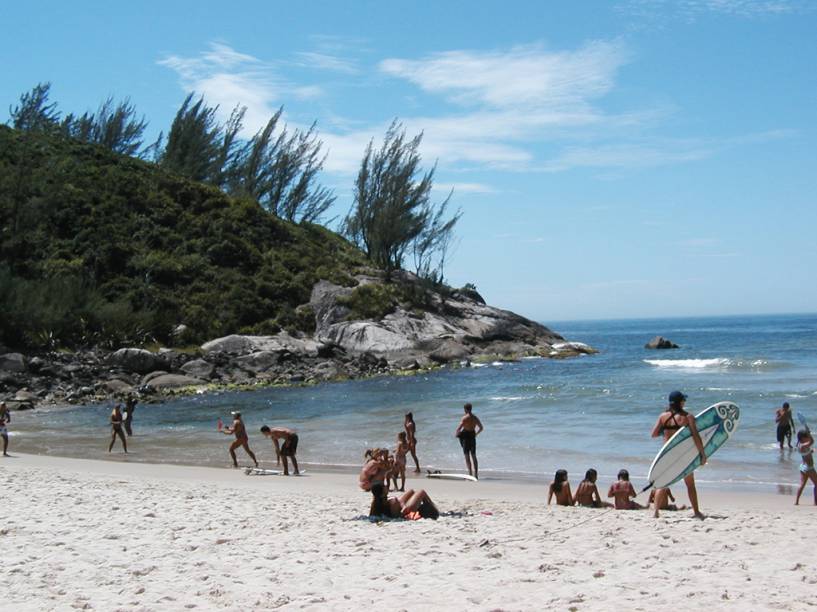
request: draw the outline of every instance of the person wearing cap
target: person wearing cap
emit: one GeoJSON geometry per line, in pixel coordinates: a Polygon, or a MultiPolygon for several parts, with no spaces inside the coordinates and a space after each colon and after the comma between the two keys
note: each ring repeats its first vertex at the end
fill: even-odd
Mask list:
{"type": "MultiPolygon", "coordinates": [[[[701,458],[701,466],[705,465],[707,460],[703,444],[695,423],[694,416],[684,410],[684,406],[687,396],[679,391],[674,391],[669,394],[669,407],[659,417],[652,432],[652,437],[662,437],[666,443],[676,432],[685,426],[689,427],[693,439],[701,458]]],[[[694,476],[694,471],[684,478],[689,498],[695,517],[701,519],[706,517],[700,512],[694,476]]],[[[668,489],[657,489],[655,497],[655,517],[659,517],[659,509],[664,506],[667,501],[668,489]]]]}
{"type": "Polygon", "coordinates": [[[276,453],[277,463],[279,466],[283,458],[284,475],[289,475],[288,463],[288,459],[291,459],[293,466],[295,475],[299,475],[299,470],[296,457],[298,442],[298,436],[295,430],[285,427],[271,427],[265,425],[260,428],[261,433],[272,440],[276,453]],[[279,446],[279,440],[284,441],[279,446]]]}
{"type": "Polygon", "coordinates": [[[243,447],[244,449],[254,462],[256,467],[258,467],[258,462],[255,455],[249,447],[248,442],[248,437],[245,426],[241,418],[241,413],[237,411],[230,412],[234,419],[232,425],[223,429],[222,432],[226,435],[235,435],[235,441],[230,445],[229,450],[235,469],[238,465],[235,450],[239,447],[243,447]]]}
{"type": "Polygon", "coordinates": [[[791,441],[794,425],[789,403],[784,401],[781,408],[777,409],[775,416],[775,421],[777,425],[777,440],[779,443],[779,447],[782,451],[784,440],[786,440],[789,448],[793,448],[791,441]]]}

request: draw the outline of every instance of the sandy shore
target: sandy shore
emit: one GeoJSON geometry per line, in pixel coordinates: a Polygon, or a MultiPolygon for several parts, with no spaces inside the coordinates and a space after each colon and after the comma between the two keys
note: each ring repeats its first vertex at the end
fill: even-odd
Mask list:
{"type": "MultiPolygon", "coordinates": [[[[817,562],[814,551],[816,513],[809,488],[804,495],[805,506],[794,507],[792,497],[758,494],[701,492],[707,521],[693,520],[687,512],[667,513],[658,521],[646,513],[544,507],[545,486],[500,481],[473,483],[411,479],[410,486],[426,488],[445,514],[440,520],[370,522],[366,516],[370,496],[356,489],[356,478],[350,474],[308,473],[300,478],[250,477],[234,470],[15,455],[0,462],[3,518],[0,522],[0,580],[4,586],[0,610],[171,610],[204,609],[250,610],[281,609],[354,610],[374,607],[401,610],[584,610],[613,608],[656,610],[740,607],[744,609],[809,609],[817,605],[817,562]]],[[[675,489],[680,502],[684,496],[683,486],[675,489]]]]}

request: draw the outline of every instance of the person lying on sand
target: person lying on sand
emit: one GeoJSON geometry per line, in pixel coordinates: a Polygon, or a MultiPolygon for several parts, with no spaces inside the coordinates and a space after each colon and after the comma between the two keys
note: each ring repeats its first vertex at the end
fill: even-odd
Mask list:
{"type": "MultiPolygon", "coordinates": [[[[670,489],[666,487],[666,497],[664,497],[664,502],[661,508],[657,510],[662,510],[675,511],[684,510],[688,507],[685,505],[678,506],[674,503],[675,499],[670,489]]],[[[649,499],[646,507],[649,508],[651,504],[655,503],[656,491],[654,488],[650,493],[649,499]]]]}
{"type": "Polygon", "coordinates": [[[439,511],[425,490],[414,491],[410,489],[399,497],[388,497],[386,488],[382,485],[374,485],[371,490],[373,498],[370,508],[370,517],[381,516],[392,518],[403,518],[409,520],[417,520],[421,518],[429,518],[436,520],[439,516],[439,511]]]}
{"type": "Polygon", "coordinates": [[[254,462],[256,467],[258,467],[258,462],[255,455],[249,447],[248,442],[248,437],[245,426],[241,418],[241,413],[234,410],[231,414],[234,419],[232,426],[224,428],[222,431],[225,435],[234,435],[236,439],[229,447],[229,451],[235,468],[239,468],[235,451],[239,447],[243,447],[244,449],[254,462]]]}
{"type": "Polygon", "coordinates": [[[618,481],[612,484],[608,492],[608,498],[613,497],[615,502],[614,506],[617,509],[629,510],[644,509],[644,507],[633,500],[637,495],[629,479],[629,472],[625,469],[621,469],[617,475],[618,481]]]}
{"type": "Polygon", "coordinates": [[[592,468],[586,471],[585,479],[578,485],[574,498],[574,504],[585,507],[599,508],[604,507],[614,507],[610,503],[602,501],[596,485],[597,475],[597,471],[592,468]]]}
{"type": "Polygon", "coordinates": [[[563,469],[558,469],[555,474],[554,481],[550,484],[547,505],[550,505],[552,499],[555,495],[556,505],[568,506],[572,506],[574,502],[571,493],[567,471],[563,469]]]}
{"type": "Polygon", "coordinates": [[[288,464],[288,458],[291,459],[295,475],[299,475],[299,470],[296,457],[297,448],[299,439],[297,433],[292,429],[284,427],[275,427],[271,428],[265,425],[260,428],[261,433],[266,437],[272,439],[276,454],[276,464],[280,465],[283,458],[284,475],[289,475],[288,464]],[[279,440],[283,440],[283,444],[279,446],[279,440]]]}

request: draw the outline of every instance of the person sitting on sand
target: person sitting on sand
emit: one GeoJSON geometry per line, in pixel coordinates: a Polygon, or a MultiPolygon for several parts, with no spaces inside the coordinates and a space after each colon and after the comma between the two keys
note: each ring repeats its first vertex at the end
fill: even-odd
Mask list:
{"type": "Polygon", "coordinates": [[[239,468],[235,451],[239,447],[243,447],[252,460],[254,461],[255,467],[258,467],[258,462],[254,454],[248,444],[248,435],[239,411],[234,411],[230,413],[235,419],[230,427],[223,428],[222,432],[226,435],[235,435],[235,441],[229,446],[229,451],[235,468],[239,468]]]}
{"type": "Polygon", "coordinates": [[[617,475],[618,481],[612,484],[608,492],[608,498],[614,498],[614,508],[621,510],[630,510],[643,509],[645,507],[632,500],[637,496],[632,484],[629,480],[629,472],[625,469],[621,469],[617,475]]]}
{"type": "Polygon", "coordinates": [[[808,429],[802,429],[797,434],[797,450],[801,455],[802,461],[799,467],[801,481],[796,496],[795,505],[799,505],[801,495],[808,481],[811,480],[813,484],[814,496],[814,502],[817,506],[817,472],[815,468],[813,453],[814,439],[808,429]]]}
{"type": "Polygon", "coordinates": [[[7,449],[8,447],[8,435],[7,424],[11,422],[11,416],[9,411],[5,402],[0,402],[0,436],[3,440],[3,456],[8,457],[7,449]]]}
{"type": "Polygon", "coordinates": [[[394,454],[394,465],[393,474],[395,489],[397,489],[397,477],[401,477],[401,484],[398,491],[405,492],[406,470],[406,456],[409,450],[406,433],[404,432],[399,432],[397,438],[397,443],[394,454]]]}
{"type": "Polygon", "coordinates": [[[556,505],[568,506],[572,506],[574,502],[571,493],[567,471],[563,469],[558,469],[555,474],[554,481],[550,484],[547,505],[550,505],[552,499],[555,495],[556,505]]]}
{"type": "Polygon", "coordinates": [[[574,503],[580,506],[593,508],[612,507],[612,504],[602,501],[596,485],[597,475],[597,470],[590,468],[586,473],[585,478],[578,486],[574,498],[574,503]]]}
{"type": "Polygon", "coordinates": [[[297,448],[299,439],[297,433],[292,429],[284,427],[275,427],[271,428],[265,425],[260,428],[261,433],[266,437],[271,439],[275,449],[276,455],[276,464],[280,465],[283,458],[284,475],[289,475],[288,462],[288,458],[291,459],[295,475],[299,475],[299,470],[296,457],[297,448]],[[279,446],[279,440],[283,440],[283,444],[279,446]]]}
{"type": "MultiPolygon", "coordinates": [[[[674,391],[669,394],[669,406],[667,410],[661,413],[650,436],[655,437],[663,436],[665,442],[669,440],[675,433],[685,426],[689,427],[692,437],[701,459],[701,466],[706,465],[707,459],[702,440],[698,432],[694,416],[685,411],[684,407],[687,397],[681,391],[674,391]]],[[[704,519],[704,515],[700,512],[694,474],[694,471],[683,478],[685,483],[695,518],[704,519]]],[[[658,519],[660,507],[666,504],[664,489],[658,489],[656,493],[657,502],[654,515],[658,519]]]]}
{"type": "Polygon", "coordinates": [[[125,452],[127,455],[127,445],[125,435],[123,429],[123,416],[121,410],[121,404],[116,404],[113,409],[110,416],[110,422],[112,429],[111,440],[109,446],[109,453],[111,452],[117,437],[118,436],[121,440],[125,452]]]}
{"type": "Polygon", "coordinates": [[[781,408],[777,409],[775,415],[775,421],[777,425],[776,435],[781,451],[785,440],[788,444],[788,448],[793,448],[791,441],[794,426],[792,413],[788,402],[784,402],[781,408]]]}
{"type": "MultiPolygon", "coordinates": [[[[658,510],[677,511],[686,509],[685,505],[678,506],[674,503],[675,499],[670,489],[666,487],[666,496],[664,499],[664,505],[658,510]]],[[[652,488],[649,498],[647,505],[647,509],[651,504],[655,503],[656,494],[656,490],[652,488]]]]}
{"type": "Polygon", "coordinates": [[[365,463],[361,470],[359,477],[359,487],[365,491],[371,491],[373,487],[385,484],[386,473],[388,470],[388,466],[384,459],[383,449],[377,448],[370,448],[364,454],[365,463]]]}
{"type": "Polygon", "coordinates": [[[388,497],[386,488],[382,485],[376,485],[371,488],[373,498],[370,508],[370,517],[383,516],[391,518],[403,518],[409,520],[417,520],[421,518],[429,518],[436,520],[439,516],[439,511],[425,490],[414,491],[410,489],[399,497],[388,497]]]}
{"type": "Polygon", "coordinates": [[[413,419],[413,414],[410,412],[405,414],[404,428],[410,453],[415,464],[415,473],[419,473],[421,471],[416,453],[417,440],[416,437],[416,425],[413,419]]]}

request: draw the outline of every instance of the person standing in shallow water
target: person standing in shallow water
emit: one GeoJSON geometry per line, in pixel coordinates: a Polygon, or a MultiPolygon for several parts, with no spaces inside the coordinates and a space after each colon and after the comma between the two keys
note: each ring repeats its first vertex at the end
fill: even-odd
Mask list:
{"type": "MultiPolygon", "coordinates": [[[[674,391],[669,394],[669,408],[659,416],[652,432],[652,437],[662,437],[666,443],[678,430],[685,426],[689,427],[693,439],[701,458],[701,466],[706,465],[707,459],[702,441],[696,426],[694,416],[685,411],[684,407],[687,396],[679,391],[674,391]]],[[[693,509],[694,517],[704,519],[704,515],[700,512],[694,475],[694,471],[684,478],[688,493],[689,499],[693,509]]],[[[657,489],[655,497],[655,517],[659,517],[659,511],[667,502],[667,489],[657,489]]]]}
{"type": "Polygon", "coordinates": [[[405,414],[404,429],[406,433],[407,442],[409,451],[415,464],[415,473],[419,473],[421,471],[416,453],[416,447],[417,443],[416,436],[416,425],[413,419],[413,414],[410,412],[405,414]]]}
{"type": "Polygon", "coordinates": [[[243,447],[252,460],[254,461],[255,467],[258,467],[258,462],[255,455],[249,447],[248,442],[248,435],[244,424],[241,418],[241,412],[235,411],[230,414],[235,418],[231,426],[223,429],[222,432],[226,435],[234,435],[236,439],[229,447],[229,451],[235,468],[239,467],[238,466],[235,450],[239,447],[243,447]]]}
{"type": "Polygon", "coordinates": [[[794,428],[793,420],[789,402],[784,402],[781,408],[776,410],[775,421],[777,425],[776,435],[781,451],[785,440],[788,444],[788,448],[793,448],[791,441],[794,428]]]}
{"type": "Polygon", "coordinates": [[[455,436],[459,439],[465,458],[468,473],[478,479],[478,463],[476,453],[476,437],[482,432],[484,428],[479,418],[472,414],[472,404],[466,403],[463,408],[465,413],[460,422],[455,432],[455,436]]]}
{"type": "Polygon", "coordinates": [[[7,424],[11,422],[11,416],[5,402],[0,402],[0,437],[2,437],[3,443],[3,456],[8,457],[7,449],[8,447],[8,437],[7,424]]]}
{"type": "Polygon", "coordinates": [[[127,436],[133,436],[132,427],[133,413],[134,413],[137,401],[132,394],[128,394],[125,404],[124,413],[124,428],[127,436]]]}
{"type": "Polygon", "coordinates": [[[123,417],[120,404],[116,404],[111,413],[110,418],[110,423],[112,428],[111,439],[109,446],[109,453],[111,452],[117,437],[121,439],[124,451],[127,455],[127,444],[123,428],[123,417]]]}

